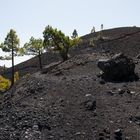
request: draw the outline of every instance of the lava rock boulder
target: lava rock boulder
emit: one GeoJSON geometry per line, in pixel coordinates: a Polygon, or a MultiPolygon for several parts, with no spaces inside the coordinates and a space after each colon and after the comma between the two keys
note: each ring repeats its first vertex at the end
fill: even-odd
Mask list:
{"type": "Polygon", "coordinates": [[[94,111],[96,108],[96,101],[93,96],[89,94],[90,95],[86,94],[86,96],[84,102],[81,103],[84,104],[84,105],[86,109],[87,110],[94,111]]]}
{"type": "Polygon", "coordinates": [[[115,55],[109,59],[99,59],[98,63],[98,67],[103,71],[102,78],[107,79],[113,80],[126,81],[124,80],[136,79],[137,75],[136,77],[135,70],[135,64],[132,59],[126,56],[122,53],[120,53],[115,55]]]}

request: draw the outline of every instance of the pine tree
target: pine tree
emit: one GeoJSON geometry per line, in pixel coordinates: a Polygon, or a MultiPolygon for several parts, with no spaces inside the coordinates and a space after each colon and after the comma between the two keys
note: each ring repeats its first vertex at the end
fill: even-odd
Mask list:
{"type": "Polygon", "coordinates": [[[39,59],[39,63],[40,69],[42,69],[42,65],[41,54],[42,54],[44,50],[43,43],[42,39],[36,39],[33,37],[31,37],[29,42],[27,44],[26,42],[23,48],[24,48],[25,55],[37,55],[39,59]]]}
{"type": "Polygon", "coordinates": [[[16,30],[15,32],[12,28],[9,33],[7,35],[5,39],[4,43],[1,43],[0,48],[5,52],[11,52],[12,59],[11,57],[12,61],[12,73],[11,86],[13,86],[14,82],[14,57],[17,53],[19,49],[19,39],[17,35],[16,34],[16,30]]]}
{"type": "Polygon", "coordinates": [[[60,52],[59,53],[61,56],[64,62],[65,61],[68,59],[68,54],[69,48],[74,46],[78,44],[80,39],[78,38],[71,39],[62,32],[60,30],[54,29],[50,26],[47,26],[44,31],[43,34],[44,39],[44,43],[43,43],[46,48],[52,47],[56,48],[54,49],[60,52]]]}
{"type": "Polygon", "coordinates": [[[95,33],[95,28],[94,25],[91,31],[91,33],[95,33]]]}
{"type": "Polygon", "coordinates": [[[73,39],[78,37],[78,34],[76,29],[75,28],[72,34],[72,37],[73,39]]]}

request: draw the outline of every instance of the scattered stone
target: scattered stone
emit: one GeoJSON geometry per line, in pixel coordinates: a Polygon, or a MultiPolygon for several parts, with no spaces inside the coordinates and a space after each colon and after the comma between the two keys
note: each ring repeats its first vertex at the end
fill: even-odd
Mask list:
{"type": "Polygon", "coordinates": [[[139,54],[135,57],[138,59],[140,59],[140,54],[139,54]]]}
{"type": "Polygon", "coordinates": [[[39,126],[35,124],[34,126],[33,124],[33,130],[38,131],[39,130],[39,126]]]}
{"type": "Polygon", "coordinates": [[[102,85],[106,83],[105,82],[104,80],[100,80],[100,84],[102,85]]]}
{"type": "Polygon", "coordinates": [[[135,115],[135,119],[140,121],[140,113],[139,112],[135,115]]]}
{"type": "Polygon", "coordinates": [[[85,106],[87,110],[95,110],[96,108],[96,101],[94,100],[92,101],[88,101],[85,105],[85,106]]]}
{"type": "Polygon", "coordinates": [[[122,89],[118,89],[118,94],[122,95],[123,94],[125,93],[125,90],[122,89]]]}
{"type": "Polygon", "coordinates": [[[109,128],[107,128],[103,130],[106,134],[110,134],[109,128]]]}
{"type": "Polygon", "coordinates": [[[93,110],[93,112],[96,108],[96,101],[92,96],[88,96],[87,95],[86,100],[84,103],[85,108],[88,110],[93,110]]]}
{"type": "Polygon", "coordinates": [[[62,78],[62,80],[66,80],[67,79],[64,75],[62,78]]]}
{"type": "Polygon", "coordinates": [[[54,136],[50,135],[52,136],[49,136],[50,139],[54,139],[54,136]]]}
{"type": "Polygon", "coordinates": [[[76,135],[81,135],[81,132],[76,132],[75,136],[76,135]]]}
{"type": "Polygon", "coordinates": [[[131,94],[135,94],[137,92],[133,91],[130,91],[131,94]]]}
{"type": "Polygon", "coordinates": [[[118,136],[122,136],[122,130],[120,129],[116,129],[118,130],[115,130],[114,134],[118,136]]]}
{"type": "Polygon", "coordinates": [[[133,63],[137,64],[140,62],[136,61],[133,63]]]}
{"type": "Polygon", "coordinates": [[[127,93],[132,96],[133,95],[137,92],[133,91],[130,91],[128,88],[127,93]]]}
{"type": "Polygon", "coordinates": [[[131,94],[131,92],[128,88],[127,90],[127,93],[130,94],[131,94]]]}
{"type": "Polygon", "coordinates": [[[117,129],[116,131],[115,129],[114,135],[115,133],[115,138],[114,136],[115,140],[122,140],[122,130],[121,129],[117,129]]]}
{"type": "Polygon", "coordinates": [[[111,120],[109,122],[112,124],[115,122],[111,120]]]}
{"type": "Polygon", "coordinates": [[[104,133],[99,133],[99,136],[104,136],[104,133]]]}
{"type": "Polygon", "coordinates": [[[139,104],[136,108],[136,109],[140,109],[140,108],[139,104]]]}
{"type": "Polygon", "coordinates": [[[100,78],[102,76],[103,72],[101,71],[98,75],[97,73],[97,77],[100,78]]]}
{"type": "Polygon", "coordinates": [[[30,89],[29,92],[33,94],[34,92],[35,94],[35,89],[30,89]]]}
{"type": "Polygon", "coordinates": [[[130,140],[132,138],[127,136],[126,135],[125,140],[130,140]]]}
{"type": "Polygon", "coordinates": [[[99,140],[106,140],[102,137],[99,137],[99,140]]]}
{"type": "Polygon", "coordinates": [[[109,91],[106,93],[112,96],[116,93],[112,91],[109,91]]]}
{"type": "Polygon", "coordinates": [[[87,97],[91,96],[91,94],[86,94],[85,97],[87,97]]]}

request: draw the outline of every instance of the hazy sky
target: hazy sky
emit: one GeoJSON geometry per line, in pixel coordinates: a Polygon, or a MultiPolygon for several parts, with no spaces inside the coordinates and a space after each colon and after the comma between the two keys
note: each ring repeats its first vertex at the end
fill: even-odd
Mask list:
{"type": "Polygon", "coordinates": [[[103,23],[105,29],[110,28],[124,26],[140,26],[140,20],[139,16],[140,10],[140,0],[0,0],[0,42],[2,42],[9,31],[12,28],[16,30],[18,35],[20,38],[22,44],[29,40],[30,37],[33,36],[37,38],[42,37],[42,33],[44,29],[48,24],[58,28],[68,35],[71,35],[74,29],[77,29],[79,35],[83,35],[89,33],[92,27],[94,26],[98,29],[100,29],[100,25],[103,23]]]}

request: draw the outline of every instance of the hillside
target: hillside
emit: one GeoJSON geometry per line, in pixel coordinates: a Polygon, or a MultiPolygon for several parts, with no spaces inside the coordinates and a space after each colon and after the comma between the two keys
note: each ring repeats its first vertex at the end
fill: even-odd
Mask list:
{"type": "MultiPolygon", "coordinates": [[[[98,36],[99,32],[94,33],[85,35],[81,37],[83,41],[83,43],[79,46],[75,48],[70,50],[70,55],[73,56],[78,55],[76,54],[90,53],[91,51],[103,53],[102,52],[116,53],[123,52],[127,55],[134,56],[138,55],[140,51],[140,46],[139,48],[140,42],[140,28],[138,27],[120,27],[122,28],[117,28],[113,29],[103,30],[103,36],[108,38],[108,40],[106,40],[100,43],[97,42],[97,45],[93,48],[89,48],[87,47],[89,43],[88,43],[90,38],[93,38],[98,36]]],[[[29,73],[33,73],[39,70],[38,59],[38,57],[35,57],[31,59],[19,64],[15,66],[15,70],[20,72],[20,76],[22,76],[29,73]]],[[[60,56],[58,54],[50,53],[52,52],[48,52],[42,55],[42,62],[44,66],[57,61],[61,60],[60,56]]],[[[3,72],[2,75],[7,76],[5,77],[10,78],[10,74],[11,70],[10,68],[6,70],[4,74],[3,72]]]]}
{"type": "MultiPolygon", "coordinates": [[[[82,37],[84,41],[82,45],[70,51],[71,58],[65,62],[61,63],[51,70],[46,73],[42,73],[37,66],[37,58],[31,59],[16,66],[22,75],[29,73],[31,74],[20,79],[10,91],[3,95],[3,100],[1,101],[0,112],[0,140],[79,140],[140,140],[140,80],[137,81],[125,82],[104,81],[98,76],[101,70],[98,68],[97,63],[100,58],[107,58],[118,52],[122,52],[134,58],[136,65],[136,72],[140,77],[140,61],[135,56],[139,54],[140,36],[140,28],[132,27],[125,28],[121,28],[106,30],[103,31],[104,36],[108,36],[108,39],[98,43],[92,48],[87,46],[87,40],[90,38],[98,35],[98,33],[86,35],[82,37]]],[[[60,57],[47,53],[42,56],[44,65],[45,66],[44,71],[55,62],[60,61],[60,57]]],[[[10,69],[5,72],[6,76],[10,71],[10,69]]]]}
{"type": "MultiPolygon", "coordinates": [[[[94,47],[94,51],[101,52],[111,53],[109,54],[114,53],[112,54],[122,52],[129,56],[134,57],[139,54],[140,50],[139,45],[140,47],[140,28],[136,27],[126,27],[124,28],[119,28],[107,30],[103,30],[103,36],[107,38],[107,39],[101,42],[97,43],[96,47],[94,47]]],[[[95,33],[93,33],[82,37],[83,39],[88,40],[91,38],[96,37],[98,36],[99,32],[95,33]]]]}

